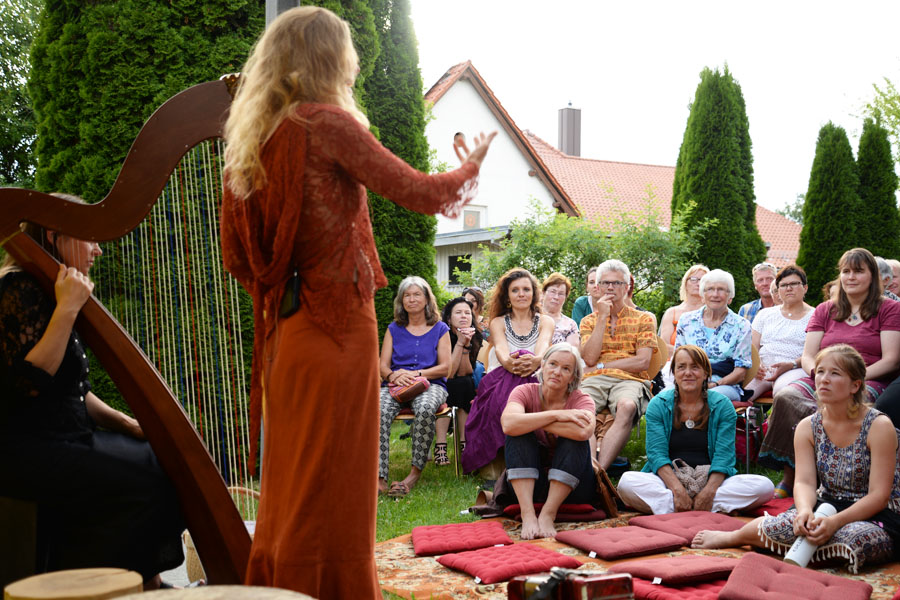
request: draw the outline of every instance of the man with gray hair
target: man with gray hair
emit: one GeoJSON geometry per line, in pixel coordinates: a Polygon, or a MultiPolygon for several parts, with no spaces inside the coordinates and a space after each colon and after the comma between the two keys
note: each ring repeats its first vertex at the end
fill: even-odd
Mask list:
{"type": "Polygon", "coordinates": [[[771,285],[777,275],[777,270],[775,266],[767,262],[763,262],[754,266],[752,270],[752,275],[754,286],[761,297],[741,306],[738,311],[738,315],[745,318],[752,323],[757,313],[763,308],[768,308],[774,306],[775,302],[771,292],[771,285]]]}
{"type": "Polygon", "coordinates": [[[580,326],[582,356],[587,366],[581,389],[593,399],[598,416],[597,443],[598,460],[601,468],[608,469],[626,443],[632,428],[639,420],[650,399],[650,384],[647,370],[657,346],[653,315],[630,307],[626,303],[631,271],[619,260],[607,260],[597,268],[597,280],[602,296],[596,302],[596,310],[582,319],[580,326]]]}
{"type": "Polygon", "coordinates": [[[892,283],[894,277],[892,268],[888,261],[881,257],[877,256],[875,258],[879,270],[879,274],[883,284],[883,295],[888,298],[896,301],[900,301],[900,297],[890,291],[889,289],[892,283]]]}

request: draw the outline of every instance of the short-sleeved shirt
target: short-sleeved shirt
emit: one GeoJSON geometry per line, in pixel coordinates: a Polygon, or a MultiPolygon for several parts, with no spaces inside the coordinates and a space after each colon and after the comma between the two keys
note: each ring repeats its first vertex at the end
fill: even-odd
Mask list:
{"type": "MultiPolygon", "coordinates": [[[[632,308],[626,305],[618,312],[615,336],[610,333],[610,320],[608,316],[605,324],[606,328],[599,362],[605,363],[624,358],[634,357],[639,349],[648,348],[655,350],[657,346],[652,314],[647,312],[632,308]]],[[[637,374],[623,370],[603,368],[586,371],[583,378],[599,375],[605,375],[627,380],[643,381],[650,378],[645,370],[637,374]]],[[[593,312],[582,319],[580,327],[581,343],[583,348],[595,329],[598,314],[593,312]]]]}
{"type": "Polygon", "coordinates": [[[552,338],[551,339],[551,345],[566,341],[570,335],[579,331],[578,326],[574,320],[564,315],[560,315],[560,319],[556,322],[552,338]]]}
{"type": "Polygon", "coordinates": [[[752,323],[752,329],[760,334],[760,345],[759,354],[761,363],[768,366],[781,362],[797,361],[802,355],[805,339],[806,328],[813,314],[811,309],[800,319],[795,320],[785,317],[779,306],[761,309],[752,323]]]}
{"type": "MultiPolygon", "coordinates": [[[[528,383],[517,386],[511,393],[506,404],[515,402],[523,406],[526,413],[534,413],[543,412],[540,397],[540,383],[528,383]]],[[[594,401],[585,393],[580,390],[575,390],[568,396],[564,410],[579,409],[594,411],[594,401]]],[[[534,431],[542,445],[549,445],[546,434],[542,429],[538,429],[534,431]]]]}
{"type": "Polygon", "coordinates": [[[738,316],[742,317],[751,322],[752,323],[759,311],[763,308],[761,299],[758,298],[741,306],[738,311],[738,316]]]}
{"type": "MultiPolygon", "coordinates": [[[[438,321],[429,331],[419,336],[411,334],[406,328],[399,325],[395,322],[390,323],[388,327],[392,337],[391,370],[403,369],[410,370],[420,370],[427,369],[436,365],[438,360],[438,345],[440,340],[449,330],[448,325],[442,321],[438,321]]],[[[431,383],[446,387],[446,378],[430,379],[431,383]]]]}
{"type": "MultiPolygon", "coordinates": [[[[819,347],[824,348],[837,344],[844,343],[856,349],[862,356],[866,365],[871,365],[882,358],[880,331],[900,331],[900,303],[884,298],[876,315],[856,326],[851,326],[845,322],[835,321],[831,316],[832,301],[827,301],[817,306],[807,326],[807,332],[825,332],[819,347]]],[[[889,374],[877,380],[887,383],[893,380],[893,374],[889,374]]]]}
{"type": "MultiPolygon", "coordinates": [[[[733,359],[735,367],[752,368],[752,340],[750,323],[729,309],[724,321],[716,328],[712,329],[705,326],[703,318],[706,309],[705,305],[698,310],[684,313],[679,320],[676,330],[676,346],[692,344],[704,350],[712,363],[733,359]]],[[[717,382],[721,377],[715,374],[712,379],[717,382]]]]}

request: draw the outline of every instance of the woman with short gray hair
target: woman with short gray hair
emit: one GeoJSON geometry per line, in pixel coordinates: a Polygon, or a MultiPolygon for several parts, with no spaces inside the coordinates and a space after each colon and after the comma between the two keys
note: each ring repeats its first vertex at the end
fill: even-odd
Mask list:
{"type": "Polygon", "coordinates": [[[750,322],[739,316],[728,308],[735,295],[734,279],[731,274],[715,268],[700,279],[700,290],[705,304],[698,310],[683,314],[676,328],[676,347],[688,344],[696,345],[705,351],[710,361],[713,373],[709,385],[733,401],[740,401],[743,395],[742,384],[746,370],[752,366],[752,337],[750,322]]]}
{"type": "Polygon", "coordinates": [[[582,371],[582,361],[578,350],[565,341],[551,346],[542,356],[539,383],[525,383],[514,389],[501,416],[501,424],[505,437],[505,454],[508,479],[521,509],[522,523],[521,539],[531,539],[554,536],[556,532],[554,523],[558,509],[563,502],[578,504],[592,503],[596,496],[596,484],[591,458],[595,421],[593,400],[579,389],[582,371]],[[540,515],[535,514],[534,503],[544,502],[540,515]],[[552,447],[548,434],[555,437],[552,447]]]}

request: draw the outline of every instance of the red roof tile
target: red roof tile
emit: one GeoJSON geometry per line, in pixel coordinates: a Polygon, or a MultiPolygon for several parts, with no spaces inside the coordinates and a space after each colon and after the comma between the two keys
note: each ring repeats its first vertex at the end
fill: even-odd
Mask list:
{"type": "MultiPolygon", "coordinates": [[[[668,227],[671,217],[670,210],[675,167],[598,160],[566,155],[531,132],[520,130],[469,60],[450,68],[431,88],[425,95],[425,100],[435,103],[461,78],[470,80],[485,102],[532,165],[555,199],[559,209],[567,213],[601,221],[611,220],[624,212],[644,212],[649,201],[658,212],[660,224],[668,227]]],[[[796,261],[799,248],[800,225],[757,204],[756,219],[758,229],[764,242],[770,244],[767,259],[778,267],[796,261]]]]}

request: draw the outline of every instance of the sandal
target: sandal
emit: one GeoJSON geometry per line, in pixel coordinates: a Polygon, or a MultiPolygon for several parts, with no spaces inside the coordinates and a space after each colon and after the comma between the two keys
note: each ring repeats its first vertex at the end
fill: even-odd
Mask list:
{"type": "Polygon", "coordinates": [[[773,497],[781,499],[791,497],[792,493],[792,489],[788,488],[783,481],[777,484],[774,489],[773,497]]]}
{"type": "Polygon", "coordinates": [[[388,497],[399,498],[405,497],[410,492],[410,488],[402,481],[393,482],[390,489],[386,494],[388,497]]]}
{"type": "Polygon", "coordinates": [[[466,446],[466,442],[467,441],[464,440],[460,441],[460,451],[461,455],[465,450],[466,446]]]}
{"type": "Polygon", "coordinates": [[[434,451],[434,462],[436,466],[447,466],[451,463],[448,455],[448,447],[447,443],[436,443],[434,451]]]}

